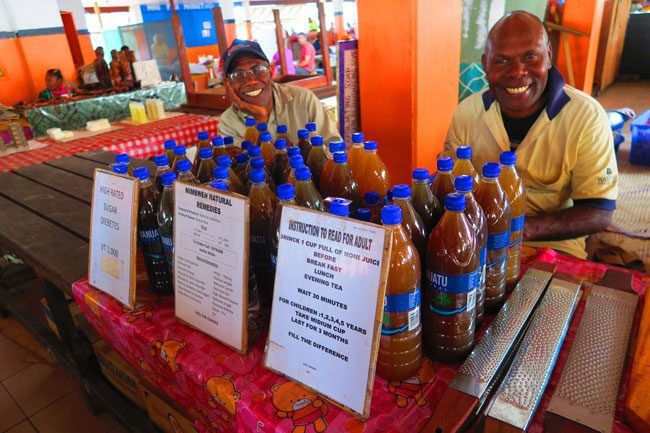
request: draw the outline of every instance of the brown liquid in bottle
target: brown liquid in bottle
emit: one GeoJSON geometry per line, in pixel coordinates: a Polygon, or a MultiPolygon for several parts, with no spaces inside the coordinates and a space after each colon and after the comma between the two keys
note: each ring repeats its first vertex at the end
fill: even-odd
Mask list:
{"type": "Polygon", "coordinates": [[[201,184],[206,184],[210,182],[214,177],[214,169],[216,168],[216,164],[212,158],[212,154],[211,149],[206,148],[206,150],[202,150],[202,155],[199,156],[199,165],[196,174],[197,181],[201,184]]]}
{"type": "Polygon", "coordinates": [[[333,157],[334,154],[340,152],[345,153],[345,142],[331,142],[329,145],[329,155],[322,170],[320,177],[320,189],[324,196],[328,197],[324,190],[329,188],[327,184],[332,175],[333,170],[335,165],[333,157]]]}
{"type": "Polygon", "coordinates": [[[309,157],[312,148],[310,142],[309,137],[309,133],[306,129],[298,130],[298,146],[300,150],[300,153],[304,161],[307,161],[309,157]]]}
{"type": "Polygon", "coordinates": [[[245,121],[245,129],[242,141],[248,141],[253,144],[257,144],[259,133],[257,129],[255,119],[253,118],[247,118],[245,121]]]}
{"type": "Polygon", "coordinates": [[[511,220],[511,208],[506,194],[502,189],[498,180],[500,169],[499,165],[495,163],[486,163],[483,168],[483,176],[476,192],[475,197],[486,216],[488,237],[487,242],[486,283],[485,294],[485,313],[494,314],[498,312],[505,300],[506,269],[508,253],[509,235],[511,220]]]}
{"type": "Polygon", "coordinates": [[[452,158],[444,157],[437,160],[437,169],[438,171],[430,186],[431,190],[440,204],[444,207],[446,196],[450,193],[455,192],[454,183],[454,178],[452,173],[453,163],[452,158]]]}
{"type": "Polygon", "coordinates": [[[402,225],[410,239],[418,251],[420,257],[425,257],[426,253],[426,249],[427,239],[424,225],[421,219],[414,209],[411,202],[411,189],[408,185],[400,184],[393,187],[393,204],[399,206],[402,211],[402,225]]]}
{"type": "Polygon", "coordinates": [[[472,155],[472,148],[468,146],[462,146],[456,149],[456,160],[454,164],[452,173],[455,178],[461,175],[468,175],[472,177],[474,181],[474,192],[475,192],[480,180],[480,177],[474,167],[471,161],[472,155]]]}
{"type": "Polygon", "coordinates": [[[475,234],[465,214],[465,197],[455,192],[447,196],[445,205],[446,211],[429,236],[426,261],[427,286],[424,297],[423,311],[424,327],[424,347],[427,354],[433,359],[448,363],[460,363],[472,351],[475,329],[475,308],[476,280],[478,276],[479,254],[475,234]]]}
{"type": "Polygon", "coordinates": [[[288,133],[288,129],[286,125],[278,125],[277,127],[276,142],[278,139],[282,139],[286,140],[287,148],[292,147],[294,146],[293,141],[290,137],[288,133]]]}
{"type": "Polygon", "coordinates": [[[390,263],[388,273],[380,342],[376,370],[377,374],[388,380],[401,380],[409,378],[416,374],[421,364],[422,340],[420,316],[420,278],[421,272],[420,257],[401,224],[401,208],[389,205],[382,208],[382,215],[383,223],[393,231],[390,263]]]}
{"type": "Polygon", "coordinates": [[[441,205],[429,187],[429,173],[428,169],[421,168],[413,170],[412,205],[424,223],[426,236],[430,233],[441,217],[444,211],[441,205]]]}
{"type": "Polygon", "coordinates": [[[379,194],[373,191],[365,192],[364,199],[364,206],[370,210],[371,214],[371,222],[377,224],[381,224],[381,207],[379,201],[379,194]]]}
{"type": "Polygon", "coordinates": [[[328,197],[335,197],[348,199],[352,202],[350,205],[350,211],[353,212],[359,207],[361,207],[361,201],[357,184],[347,164],[347,154],[344,152],[336,152],[333,159],[334,165],[330,175],[327,179],[321,179],[323,196],[328,197]]]}
{"type": "Polygon", "coordinates": [[[323,148],[323,139],[319,136],[314,136],[311,140],[311,150],[308,158],[305,164],[310,170],[312,175],[315,186],[320,190],[320,186],[322,174],[325,165],[328,160],[328,158],[323,148]]]}
{"type": "Polygon", "coordinates": [[[175,156],[171,166],[171,168],[178,176],[178,171],[177,166],[179,161],[184,160],[188,160],[188,159],[186,155],[186,150],[185,146],[176,146],[174,149],[174,154],[175,156]]]}

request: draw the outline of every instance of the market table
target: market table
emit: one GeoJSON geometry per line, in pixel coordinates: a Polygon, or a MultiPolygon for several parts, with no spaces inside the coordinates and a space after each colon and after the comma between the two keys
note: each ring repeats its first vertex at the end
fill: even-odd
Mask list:
{"type": "MultiPolygon", "coordinates": [[[[364,421],[345,412],[323,397],[313,393],[263,367],[262,362],[266,338],[260,338],[248,355],[242,356],[207,336],[177,321],[174,317],[173,297],[163,297],[154,302],[142,304],[136,310],[128,311],[118,301],[90,286],[85,279],[73,284],[74,299],[97,332],[133,366],[141,376],[186,410],[199,431],[249,431],[305,433],[314,431],[349,432],[369,432],[382,431],[405,432],[419,431],[427,421],[440,398],[460,366],[443,364],[425,360],[417,376],[409,380],[388,382],[379,377],[375,379],[369,419],[364,421]],[[307,399],[300,409],[294,410],[291,406],[297,392],[307,399]]],[[[523,269],[532,260],[555,263],[558,270],[585,277],[591,283],[598,281],[609,267],[604,265],[572,258],[547,249],[529,251],[523,269]]],[[[574,315],[551,379],[528,432],[542,433],[544,415],[565,363],[584,308],[583,300],[574,315]]],[[[622,420],[622,404],[630,369],[629,359],[619,395],[614,433],[633,432],[622,420]]],[[[643,294],[650,283],[650,276],[629,271],[634,275],[633,286],[636,293],[643,294]]],[[[483,326],[483,332],[492,320],[488,317],[483,326]]],[[[637,329],[640,314],[638,310],[635,322],[637,329]]]]}
{"type": "Polygon", "coordinates": [[[131,99],[143,100],[147,98],[157,98],[161,99],[166,110],[175,109],[187,101],[185,89],[183,82],[163,82],[157,86],[92,98],[75,100],[68,102],[31,108],[25,111],[35,137],[44,136],[49,128],[57,127],[70,130],[83,128],[88,121],[103,118],[107,118],[111,123],[129,117],[129,111],[128,104],[131,99]]]}
{"type": "MultiPolygon", "coordinates": [[[[0,244],[11,251],[33,269],[42,281],[43,291],[61,338],[57,338],[43,322],[40,303],[35,310],[32,300],[37,300],[44,295],[34,293],[40,286],[32,287],[28,290],[0,290],[0,305],[8,310],[44,345],[52,350],[61,365],[82,382],[81,390],[90,408],[95,412],[106,409],[131,433],[155,431],[146,414],[112,388],[102,375],[88,340],[74,325],[64,294],[71,295],[71,285],[87,273],[90,208],[93,172],[96,167],[106,167],[114,158],[115,154],[103,151],[91,151],[80,155],[70,156],[0,174],[0,244]]],[[[156,166],[150,161],[134,159],[134,166],[146,166],[153,172],[156,166]]]]}
{"type": "Polygon", "coordinates": [[[197,134],[201,131],[208,131],[211,136],[217,134],[217,126],[219,121],[218,117],[190,114],[184,114],[139,125],[135,125],[124,122],[113,123],[121,129],[63,143],[47,138],[38,141],[49,143],[48,147],[25,152],[17,153],[0,158],[0,172],[7,171],[95,149],[111,150],[118,153],[125,152],[133,157],[146,158],[162,153],[164,149],[164,140],[175,139],[179,145],[190,146],[197,144],[197,134]]]}

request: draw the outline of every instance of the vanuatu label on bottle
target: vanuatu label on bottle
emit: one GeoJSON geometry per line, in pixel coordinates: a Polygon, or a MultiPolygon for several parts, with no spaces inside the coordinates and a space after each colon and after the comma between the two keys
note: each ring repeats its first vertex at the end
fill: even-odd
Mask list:
{"type": "Polygon", "coordinates": [[[514,232],[522,230],[524,226],[525,218],[525,214],[522,214],[522,215],[518,217],[512,218],[511,223],[511,232],[514,232]]]}
{"type": "Polygon", "coordinates": [[[384,314],[382,322],[381,334],[385,336],[390,336],[399,334],[406,331],[414,330],[420,323],[421,290],[418,286],[414,291],[407,293],[392,295],[386,295],[384,302],[384,314]],[[390,314],[392,313],[408,313],[408,323],[402,326],[392,328],[390,314]]]}
{"type": "Polygon", "coordinates": [[[476,296],[476,288],[480,279],[479,268],[473,272],[461,275],[448,275],[427,271],[427,276],[434,293],[432,298],[428,306],[430,311],[436,314],[444,316],[452,316],[460,314],[466,311],[471,311],[475,308],[476,296]],[[454,308],[454,302],[450,294],[462,294],[467,293],[467,301],[464,305],[454,308]]]}
{"type": "Polygon", "coordinates": [[[154,229],[147,229],[145,230],[139,230],[138,234],[139,236],[140,241],[145,243],[158,242],[160,241],[160,235],[158,230],[154,229]]]}
{"type": "Polygon", "coordinates": [[[478,270],[479,274],[476,280],[476,287],[479,288],[484,286],[486,279],[486,273],[487,251],[487,247],[483,247],[480,251],[480,255],[479,268],[478,270]]]}
{"type": "Polygon", "coordinates": [[[173,249],[173,240],[172,236],[165,235],[161,235],[161,238],[165,251],[172,251],[173,249]]]}
{"type": "Polygon", "coordinates": [[[487,246],[487,250],[496,250],[505,248],[508,246],[510,233],[509,231],[503,231],[505,232],[494,234],[488,234],[487,246]]]}

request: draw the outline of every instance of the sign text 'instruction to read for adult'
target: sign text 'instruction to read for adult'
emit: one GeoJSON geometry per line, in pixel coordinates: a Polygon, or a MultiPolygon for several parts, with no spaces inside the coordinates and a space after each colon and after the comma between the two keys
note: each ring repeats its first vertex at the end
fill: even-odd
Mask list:
{"type": "Polygon", "coordinates": [[[240,351],[246,351],[245,331],[247,302],[247,278],[244,278],[247,267],[245,254],[248,243],[246,222],[248,210],[247,199],[237,197],[206,188],[174,182],[175,203],[174,224],[174,259],[175,303],[177,317],[209,335],[240,351]]]}
{"type": "Polygon", "coordinates": [[[89,264],[89,283],[94,286],[114,297],[127,306],[133,304],[135,293],[135,273],[133,269],[135,252],[135,214],[137,210],[137,185],[134,179],[117,175],[103,170],[96,170],[94,180],[92,202],[91,239],[89,264]]]}
{"type": "Polygon", "coordinates": [[[385,286],[380,284],[387,231],[383,228],[285,205],[282,211],[280,238],[269,341],[266,354],[266,365],[314,389],[358,413],[367,415],[366,395],[372,388],[368,378],[376,360],[372,355],[379,320],[377,307],[382,308],[385,286]]]}

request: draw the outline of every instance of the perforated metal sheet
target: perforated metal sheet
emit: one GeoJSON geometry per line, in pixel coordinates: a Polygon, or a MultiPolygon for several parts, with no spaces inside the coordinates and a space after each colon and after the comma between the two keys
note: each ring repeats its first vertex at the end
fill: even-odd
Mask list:
{"type": "Polygon", "coordinates": [[[586,303],[585,310],[557,389],[547,411],[582,424],[600,432],[610,432],[614,421],[616,401],[623,369],[637,301],[636,295],[595,285],[586,303]]]}
{"type": "Polygon", "coordinates": [[[553,279],[536,311],[531,324],[523,340],[520,348],[506,377],[497,392],[488,413],[488,419],[486,423],[486,431],[491,431],[487,428],[496,420],[509,424],[522,431],[526,430],[549,379],[575,307],[579,299],[580,290],[579,285],[556,279],[553,279]]]}
{"type": "Polygon", "coordinates": [[[535,306],[551,278],[552,273],[530,268],[516,286],[508,300],[482,338],[460,369],[458,373],[449,386],[480,399],[493,379],[514,343],[522,328],[531,315],[535,306]]]}

